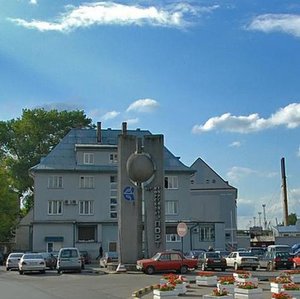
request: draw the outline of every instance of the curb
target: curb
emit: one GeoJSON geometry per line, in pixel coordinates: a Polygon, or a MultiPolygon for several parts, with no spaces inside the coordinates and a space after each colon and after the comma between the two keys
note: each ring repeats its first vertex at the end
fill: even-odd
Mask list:
{"type": "Polygon", "coordinates": [[[147,287],[146,287],[132,293],[132,298],[134,299],[141,298],[142,296],[147,294],[153,291],[153,290],[156,285],[152,285],[147,287]]]}

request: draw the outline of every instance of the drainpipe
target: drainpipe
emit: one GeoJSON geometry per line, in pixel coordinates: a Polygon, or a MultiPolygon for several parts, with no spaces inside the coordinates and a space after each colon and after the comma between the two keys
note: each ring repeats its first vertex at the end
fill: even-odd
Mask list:
{"type": "Polygon", "coordinates": [[[190,250],[193,250],[193,242],[192,237],[193,229],[197,227],[198,225],[199,227],[199,223],[196,224],[190,227],[190,250]]]}
{"type": "Polygon", "coordinates": [[[77,222],[73,221],[73,247],[75,247],[76,235],[76,223],[77,222]]]}

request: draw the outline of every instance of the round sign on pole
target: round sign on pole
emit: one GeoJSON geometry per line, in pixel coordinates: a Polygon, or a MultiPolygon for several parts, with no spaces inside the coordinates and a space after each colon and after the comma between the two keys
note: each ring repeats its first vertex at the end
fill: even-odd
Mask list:
{"type": "Polygon", "coordinates": [[[178,222],[177,229],[177,233],[180,237],[184,237],[187,233],[187,227],[186,223],[182,222],[180,222],[179,224],[178,222]]]}

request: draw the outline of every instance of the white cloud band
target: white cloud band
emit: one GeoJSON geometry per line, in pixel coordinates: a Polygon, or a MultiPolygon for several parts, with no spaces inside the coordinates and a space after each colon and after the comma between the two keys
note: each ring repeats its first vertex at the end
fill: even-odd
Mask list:
{"type": "Polygon", "coordinates": [[[201,133],[215,130],[238,133],[249,133],[253,132],[260,131],[278,126],[285,126],[288,128],[292,129],[300,126],[300,103],[292,103],[285,107],[280,109],[275,113],[268,118],[260,118],[257,113],[246,116],[236,116],[226,113],[220,116],[213,117],[208,120],[202,125],[195,125],[192,130],[193,133],[201,133]]]}

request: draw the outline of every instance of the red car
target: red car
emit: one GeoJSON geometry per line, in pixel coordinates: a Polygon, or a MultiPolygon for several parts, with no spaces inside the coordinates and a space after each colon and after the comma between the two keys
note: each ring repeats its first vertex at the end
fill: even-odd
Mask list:
{"type": "Polygon", "coordinates": [[[136,265],[137,269],[142,271],[147,274],[152,274],[156,272],[175,271],[179,272],[183,274],[187,273],[189,269],[193,269],[197,268],[197,259],[190,259],[186,258],[179,252],[172,252],[168,251],[166,252],[162,252],[156,253],[151,259],[146,259],[138,260],[136,265]]]}
{"type": "Polygon", "coordinates": [[[300,267],[300,253],[297,253],[293,258],[293,267],[295,268],[300,267]]]}

